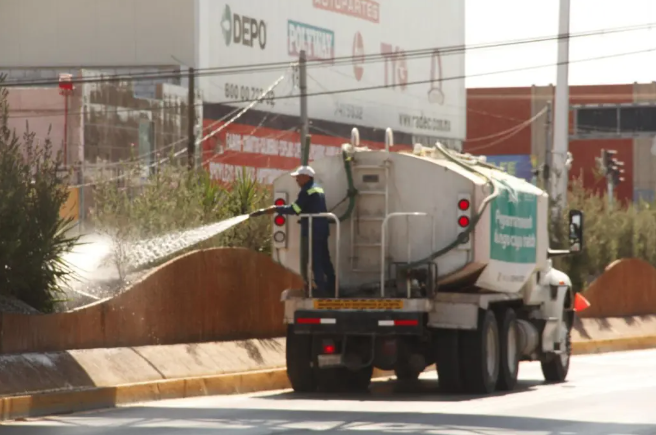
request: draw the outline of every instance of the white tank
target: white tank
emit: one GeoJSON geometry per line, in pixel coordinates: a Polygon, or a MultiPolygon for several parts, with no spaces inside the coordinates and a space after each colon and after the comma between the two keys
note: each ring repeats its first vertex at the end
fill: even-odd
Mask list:
{"type": "MultiPolygon", "coordinates": [[[[351,289],[371,284],[380,286],[382,248],[386,258],[384,272],[385,278],[394,279],[392,263],[414,262],[423,259],[455,242],[459,233],[459,216],[468,214],[459,210],[459,200],[467,197],[471,200],[470,218],[473,219],[494,190],[497,196],[490,200],[470,236],[470,243],[461,244],[431,261],[436,267],[439,286],[467,281],[469,288],[511,293],[520,291],[537,270],[546,269],[548,244],[547,225],[548,197],[546,193],[529,183],[490,166],[471,156],[449,152],[451,158],[445,157],[443,148],[425,148],[419,145],[410,153],[396,153],[358,148],[345,144],[343,148],[350,153],[354,186],[358,191],[356,204],[350,217],[340,223],[340,236],[338,245],[335,225],[331,226],[331,256],[339,276],[340,288],[351,289]],[[421,216],[390,216],[399,213],[425,213],[421,216]],[[387,228],[383,247],[382,226],[387,215],[387,228]],[[456,157],[463,165],[453,162],[456,157]],[[390,179],[385,183],[386,171],[390,179]]],[[[316,180],[324,189],[329,210],[340,217],[348,209],[348,184],[344,161],[340,154],[315,161],[311,164],[316,172],[316,180]]],[[[283,265],[300,273],[299,249],[300,233],[299,219],[291,216],[286,226],[287,236],[286,247],[274,247],[273,257],[283,265]]],[[[290,203],[295,199],[299,189],[292,177],[286,173],[274,181],[274,191],[287,193],[290,203]]]]}

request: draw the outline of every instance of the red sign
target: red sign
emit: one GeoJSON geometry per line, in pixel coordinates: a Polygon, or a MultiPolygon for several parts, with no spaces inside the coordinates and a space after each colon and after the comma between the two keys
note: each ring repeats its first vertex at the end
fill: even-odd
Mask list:
{"type": "Polygon", "coordinates": [[[345,15],[354,17],[375,23],[379,23],[380,19],[380,7],[379,3],[373,0],[313,0],[313,4],[315,8],[321,9],[345,15]]]}
{"type": "MultiPolygon", "coordinates": [[[[224,182],[230,182],[244,170],[264,184],[271,184],[276,177],[299,166],[301,157],[300,134],[294,131],[285,131],[239,124],[230,124],[217,134],[203,142],[203,164],[209,171],[213,180],[224,182]]],[[[310,161],[341,154],[341,145],[349,142],[349,139],[339,137],[318,135],[313,134],[310,155],[310,161]]],[[[207,135],[216,129],[224,127],[226,123],[205,119],[203,135],[207,135]]],[[[384,149],[384,143],[362,141],[360,145],[375,149],[384,149]]],[[[410,147],[403,145],[394,145],[392,151],[409,150],[410,147]]]]}

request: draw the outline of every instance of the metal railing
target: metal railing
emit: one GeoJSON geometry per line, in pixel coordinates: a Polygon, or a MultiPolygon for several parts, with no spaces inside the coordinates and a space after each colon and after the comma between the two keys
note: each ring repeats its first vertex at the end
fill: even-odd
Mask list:
{"type": "Polygon", "coordinates": [[[313,221],[314,218],[332,218],[336,225],[336,243],[334,269],[335,271],[335,298],[339,298],[339,280],[340,258],[339,252],[340,250],[340,240],[341,234],[339,217],[332,213],[316,213],[314,214],[300,214],[299,218],[308,218],[308,235],[309,233],[308,242],[308,259],[307,272],[309,291],[309,298],[312,298],[313,294],[313,275],[312,268],[313,264],[312,257],[312,251],[313,221]]]}
{"type": "MultiPolygon", "coordinates": [[[[411,249],[409,218],[415,216],[431,218],[431,229],[432,233],[431,238],[431,244],[432,250],[434,250],[435,240],[435,220],[433,216],[423,212],[395,212],[387,215],[382,223],[381,234],[381,240],[382,244],[381,251],[381,270],[380,274],[381,290],[381,298],[385,298],[385,274],[386,240],[387,224],[391,218],[406,216],[406,229],[407,251],[407,262],[410,263],[412,254],[411,249]]],[[[407,298],[411,298],[411,289],[408,284],[407,291],[407,298]]]]}

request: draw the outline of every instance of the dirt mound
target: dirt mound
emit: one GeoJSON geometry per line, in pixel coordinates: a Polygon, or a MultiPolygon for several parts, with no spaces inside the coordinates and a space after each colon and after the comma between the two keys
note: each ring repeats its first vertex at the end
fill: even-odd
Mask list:
{"type": "Polygon", "coordinates": [[[621,259],[610,264],[602,275],[597,278],[583,294],[591,303],[591,307],[581,313],[580,317],[619,317],[656,314],[656,269],[645,261],[637,259],[621,259]]]}
{"type": "Polygon", "coordinates": [[[283,308],[279,295],[287,288],[299,288],[303,285],[300,277],[276,263],[267,255],[244,249],[217,248],[192,252],[158,267],[127,291],[112,299],[71,312],[43,315],[1,314],[0,319],[0,330],[13,332],[0,335],[0,353],[40,352],[79,349],[203,342],[210,341],[278,337],[284,335],[283,308]]]}

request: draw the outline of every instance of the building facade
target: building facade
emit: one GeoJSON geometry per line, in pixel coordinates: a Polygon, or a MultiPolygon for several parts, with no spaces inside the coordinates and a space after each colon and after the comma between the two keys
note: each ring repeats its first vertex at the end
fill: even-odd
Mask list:
{"type": "MultiPolygon", "coordinates": [[[[600,192],[606,190],[606,182],[595,175],[596,159],[604,149],[617,151],[617,159],[624,162],[625,180],[616,189],[617,197],[626,202],[640,199],[653,200],[656,189],[656,150],[654,146],[654,135],[640,127],[619,130],[618,117],[604,115],[604,106],[621,104],[628,107],[624,115],[625,123],[645,123],[649,119],[629,119],[631,107],[638,104],[656,103],[656,83],[636,84],[593,86],[570,86],[570,105],[574,108],[580,105],[591,106],[587,114],[576,116],[575,111],[570,112],[570,138],[569,149],[574,159],[569,175],[570,179],[582,178],[585,187],[600,192]]],[[[491,88],[467,89],[467,140],[464,146],[465,152],[493,156],[498,161],[531,161],[536,168],[544,163],[547,150],[546,144],[552,136],[549,127],[549,112],[553,113],[555,86],[539,87],[535,86],[524,88],[491,88]]]]}
{"type": "Polygon", "coordinates": [[[464,52],[452,49],[464,45],[464,3],[409,0],[402,2],[383,2],[379,0],[284,0],[276,1],[246,0],[103,0],[42,2],[37,0],[3,0],[0,5],[0,40],[17,42],[0,45],[0,73],[8,74],[8,81],[32,82],[55,81],[61,72],[74,73],[83,68],[110,74],[136,75],[170,73],[167,77],[139,79],[132,84],[136,98],[155,98],[157,83],[188,86],[184,73],[188,67],[196,67],[201,97],[209,114],[242,107],[263,94],[267,96],[253,108],[262,113],[262,126],[275,129],[274,116],[297,118],[300,112],[298,70],[290,65],[298,60],[301,50],[305,50],[310,64],[308,69],[309,116],[315,121],[362,128],[364,136],[383,136],[379,133],[389,126],[400,133],[399,138],[407,143],[439,141],[460,150],[466,133],[464,74],[464,52]],[[268,89],[281,76],[285,77],[275,88],[268,89]],[[444,52],[425,47],[446,47],[444,52]],[[248,66],[254,64],[262,66],[257,71],[248,66]]]}

